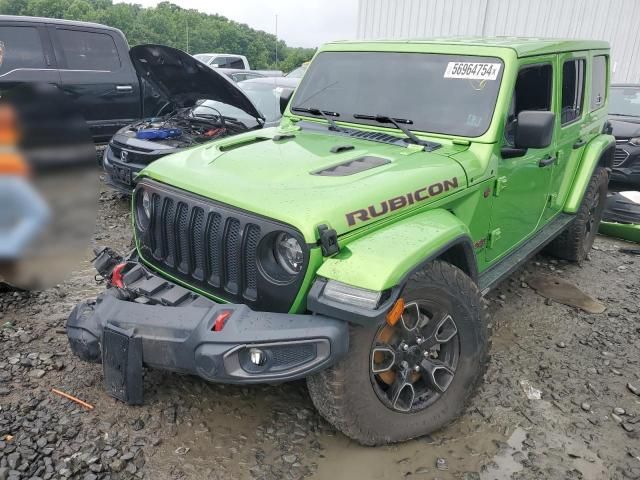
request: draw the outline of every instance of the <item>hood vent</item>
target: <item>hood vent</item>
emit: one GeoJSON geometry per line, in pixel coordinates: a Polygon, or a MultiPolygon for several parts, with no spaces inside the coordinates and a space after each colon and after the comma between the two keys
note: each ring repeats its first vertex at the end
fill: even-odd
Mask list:
{"type": "Polygon", "coordinates": [[[312,172],[312,175],[323,176],[332,176],[336,177],[353,175],[376,167],[378,167],[392,162],[388,159],[372,156],[366,156],[350,160],[344,162],[318,171],[312,172]]]}

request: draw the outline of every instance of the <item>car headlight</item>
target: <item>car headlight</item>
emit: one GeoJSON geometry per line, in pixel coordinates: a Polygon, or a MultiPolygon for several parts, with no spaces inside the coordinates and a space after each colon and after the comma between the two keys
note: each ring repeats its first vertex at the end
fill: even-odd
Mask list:
{"type": "Polygon", "coordinates": [[[328,280],[321,295],[328,299],[345,304],[351,305],[362,308],[373,309],[377,308],[380,302],[382,292],[365,289],[353,286],[333,280],[328,280]]]}
{"type": "Polygon", "coordinates": [[[302,269],[304,261],[304,255],[302,247],[296,238],[284,232],[282,232],[276,237],[274,245],[274,255],[279,265],[290,274],[298,274],[302,269]]]}
{"type": "Polygon", "coordinates": [[[151,221],[152,205],[151,195],[148,191],[141,187],[136,194],[136,218],[138,225],[141,230],[145,230],[148,228],[151,221]]]}
{"type": "Polygon", "coordinates": [[[631,138],[628,143],[635,146],[640,146],[640,137],[634,137],[636,138],[631,138]]]}

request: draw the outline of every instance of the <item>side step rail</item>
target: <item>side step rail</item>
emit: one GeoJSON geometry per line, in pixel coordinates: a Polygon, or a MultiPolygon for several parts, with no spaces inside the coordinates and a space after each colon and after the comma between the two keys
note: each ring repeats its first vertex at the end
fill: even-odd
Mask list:
{"type": "Polygon", "coordinates": [[[549,243],[557,236],[575,219],[575,215],[561,213],[539,231],[510,253],[491,267],[480,274],[478,281],[479,289],[484,296],[501,281],[512,273],[525,262],[531,258],[549,243]]]}

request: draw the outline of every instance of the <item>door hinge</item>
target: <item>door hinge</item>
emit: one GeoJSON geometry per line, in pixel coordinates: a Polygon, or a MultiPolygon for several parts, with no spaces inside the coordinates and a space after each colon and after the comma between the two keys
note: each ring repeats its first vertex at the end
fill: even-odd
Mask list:
{"type": "Polygon", "coordinates": [[[557,197],[557,193],[552,193],[548,195],[548,205],[550,206],[555,204],[557,197]]]}
{"type": "Polygon", "coordinates": [[[500,239],[501,235],[501,230],[502,229],[498,228],[489,232],[488,239],[488,248],[492,248],[494,247],[496,242],[500,239]]]}
{"type": "Polygon", "coordinates": [[[497,196],[496,197],[500,195],[501,191],[505,189],[508,181],[506,176],[501,176],[496,179],[496,181],[494,189],[494,196],[497,196]]]}

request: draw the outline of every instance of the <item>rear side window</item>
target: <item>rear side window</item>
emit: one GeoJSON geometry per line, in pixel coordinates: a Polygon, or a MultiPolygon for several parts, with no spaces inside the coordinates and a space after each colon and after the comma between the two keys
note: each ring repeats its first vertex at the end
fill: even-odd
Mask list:
{"type": "Polygon", "coordinates": [[[0,27],[0,75],[19,68],[46,68],[46,63],[42,43],[38,31],[35,27],[5,26],[0,27]]]}
{"type": "Polygon", "coordinates": [[[217,57],[212,61],[210,65],[214,67],[223,68],[227,68],[227,58],[225,57],[217,57]]]}
{"type": "Polygon", "coordinates": [[[605,101],[606,95],[607,71],[607,57],[604,55],[600,55],[593,58],[592,69],[592,82],[591,80],[592,87],[591,92],[590,107],[592,111],[597,109],[603,106],[605,101]]]}
{"type": "Polygon", "coordinates": [[[586,62],[584,59],[576,59],[564,62],[563,67],[561,117],[561,124],[563,125],[574,121],[582,115],[584,96],[585,74],[586,62]]]}
{"type": "Polygon", "coordinates": [[[227,68],[240,69],[244,69],[244,63],[242,58],[236,57],[228,57],[227,59],[228,63],[227,64],[227,68]]]}
{"type": "Polygon", "coordinates": [[[85,70],[114,71],[119,69],[121,65],[115,42],[111,36],[106,34],[73,30],[58,29],[57,34],[66,59],[68,69],[75,70],[85,70]]]}

